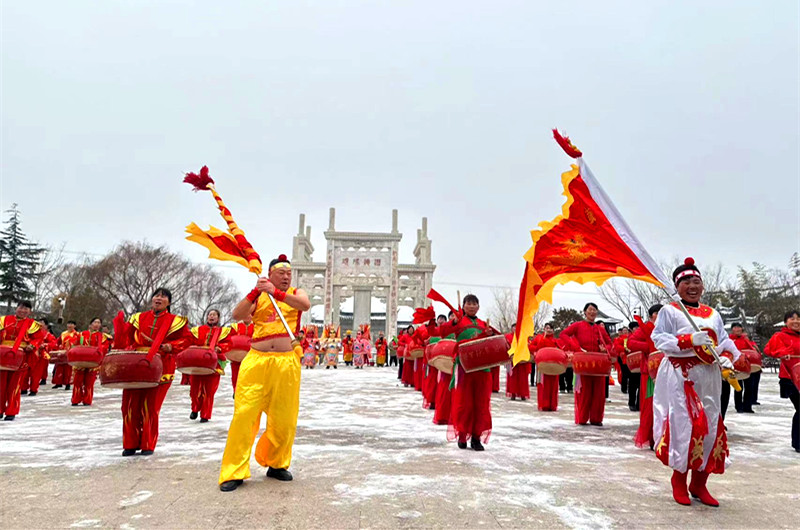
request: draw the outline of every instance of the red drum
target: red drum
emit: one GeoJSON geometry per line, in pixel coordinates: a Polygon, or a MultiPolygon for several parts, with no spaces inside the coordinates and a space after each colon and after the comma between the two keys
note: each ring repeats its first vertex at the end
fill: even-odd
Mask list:
{"type": "Polygon", "coordinates": [[[742,354],[739,358],[734,364],[735,376],[737,380],[743,380],[749,378],[751,373],[751,364],[749,360],[747,355],[742,354]]]}
{"type": "Polygon", "coordinates": [[[245,335],[234,335],[230,337],[232,346],[230,351],[226,354],[227,360],[234,362],[242,362],[249,351],[251,346],[251,338],[245,335]]]}
{"type": "Polygon", "coordinates": [[[15,371],[19,370],[23,363],[25,355],[21,349],[15,350],[8,346],[0,346],[0,370],[11,371],[15,371]]]}
{"type": "Polygon", "coordinates": [[[405,351],[406,348],[404,344],[399,344],[397,348],[397,357],[400,358],[406,358],[405,351]]]}
{"type": "Polygon", "coordinates": [[[796,387],[800,392],[800,356],[791,355],[783,357],[782,359],[785,364],[796,387]]]}
{"type": "Polygon", "coordinates": [[[626,358],[626,364],[629,370],[633,373],[641,373],[641,364],[643,353],[641,352],[633,352],[628,354],[626,358]]]}
{"type": "Polygon", "coordinates": [[[68,364],[67,354],[65,350],[57,350],[55,351],[49,352],[50,357],[49,364],[68,364]]]}
{"type": "Polygon", "coordinates": [[[152,388],[158,385],[163,371],[163,364],[160,356],[156,355],[149,361],[146,360],[147,352],[129,351],[118,350],[107,353],[100,366],[99,375],[101,385],[111,388],[134,389],[152,388]]]}
{"type": "Polygon", "coordinates": [[[69,364],[76,368],[81,368],[90,369],[98,367],[102,361],[103,355],[98,347],[86,346],[73,346],[67,353],[67,359],[69,364]]]}
{"type": "Polygon", "coordinates": [[[573,359],[573,369],[576,374],[584,376],[598,376],[605,377],[610,375],[612,366],[612,361],[607,353],[599,352],[575,352],[573,359]]]}
{"type": "Polygon", "coordinates": [[[495,335],[493,336],[473,339],[463,342],[458,345],[458,352],[460,363],[466,372],[473,372],[502,365],[509,362],[510,358],[508,352],[509,345],[503,335],[495,335]]]}
{"type": "Polygon", "coordinates": [[[751,374],[762,370],[762,359],[761,355],[758,351],[754,350],[742,350],[741,353],[746,356],[750,363],[750,368],[751,374]]]}
{"type": "Polygon", "coordinates": [[[428,355],[428,364],[443,373],[452,374],[454,361],[455,352],[457,341],[450,339],[443,339],[429,346],[433,346],[432,350],[428,355]]]}
{"type": "Polygon", "coordinates": [[[550,347],[544,347],[535,352],[534,359],[538,370],[545,375],[560,375],[566,372],[568,357],[564,351],[558,348],[550,347]]]}
{"type": "Polygon", "coordinates": [[[218,364],[217,359],[217,354],[209,348],[197,346],[191,346],[178,354],[176,358],[176,369],[182,373],[192,375],[209,375],[215,373],[218,364]]]}
{"type": "Polygon", "coordinates": [[[648,370],[650,378],[655,379],[661,363],[664,358],[664,354],[661,352],[654,352],[648,357],[647,362],[648,370]]]}
{"type": "Polygon", "coordinates": [[[409,347],[409,352],[408,357],[413,359],[424,358],[425,348],[417,344],[413,344],[415,345],[409,347]]]}

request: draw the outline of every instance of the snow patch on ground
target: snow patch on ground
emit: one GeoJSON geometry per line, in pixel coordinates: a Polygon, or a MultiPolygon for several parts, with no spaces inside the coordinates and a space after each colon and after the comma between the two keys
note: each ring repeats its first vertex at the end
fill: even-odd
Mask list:
{"type": "Polygon", "coordinates": [[[128,507],[136,505],[141,503],[153,496],[153,492],[144,490],[145,491],[140,491],[129,497],[121,500],[119,503],[119,507],[128,507]]]}

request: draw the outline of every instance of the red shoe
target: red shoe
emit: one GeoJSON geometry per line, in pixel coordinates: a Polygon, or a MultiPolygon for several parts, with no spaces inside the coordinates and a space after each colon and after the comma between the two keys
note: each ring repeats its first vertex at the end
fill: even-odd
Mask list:
{"type": "Polygon", "coordinates": [[[714,507],[719,507],[719,502],[708,492],[706,485],[709,475],[707,472],[693,471],[690,485],[689,486],[689,491],[693,497],[699,499],[703,504],[714,507]]]}
{"type": "Polygon", "coordinates": [[[671,481],[673,493],[673,497],[676,502],[682,505],[691,505],[691,502],[687,488],[687,472],[681,473],[676,470],[674,470],[671,481]]]}

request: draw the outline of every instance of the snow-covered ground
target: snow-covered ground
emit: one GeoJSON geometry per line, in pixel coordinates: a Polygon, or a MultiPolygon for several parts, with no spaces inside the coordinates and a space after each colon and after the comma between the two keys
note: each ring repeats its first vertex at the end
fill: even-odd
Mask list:
{"type": "Polygon", "coordinates": [[[217,472],[233,407],[230,377],[222,378],[212,421],[204,425],[189,419],[188,387],[173,384],[161,413],[159,444],[153,457],[121,458],[120,391],[97,388],[93,407],[70,407],[68,392],[46,388],[34,397],[23,397],[22,411],[14,422],[0,422],[0,471],[4,478],[2,504],[4,527],[26,526],[26,515],[34,506],[48,526],[118,526],[128,528],[164,526],[393,527],[459,526],[464,527],[559,526],[577,528],[609,528],[617,526],[795,527],[800,503],[800,455],[789,448],[791,405],[777,396],[777,376],[764,374],[758,414],[736,414],[731,403],[728,425],[733,466],[724,476],[711,478],[710,487],[724,505],[716,511],[700,506],[681,508],[670,499],[669,472],[649,451],[636,449],[631,441],[639,416],[629,411],[618,386],[612,388],[604,428],[574,426],[571,396],[561,395],[558,413],[537,412],[535,402],[508,401],[502,393],[493,395],[493,434],[484,453],[460,450],[446,439],[446,427],[431,424],[432,412],[421,408],[421,394],[399,384],[394,369],[336,370],[303,370],[300,417],[292,467],[296,480],[289,485],[263,479],[263,470],[252,461],[253,480],[233,494],[216,492],[217,472]],[[233,510],[256,499],[269,499],[268,508],[233,510]]]}

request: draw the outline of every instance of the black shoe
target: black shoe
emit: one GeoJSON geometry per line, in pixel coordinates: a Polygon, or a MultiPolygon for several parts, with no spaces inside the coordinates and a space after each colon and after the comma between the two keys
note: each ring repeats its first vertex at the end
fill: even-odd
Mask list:
{"type": "Polygon", "coordinates": [[[465,442],[459,441],[457,444],[460,450],[461,449],[466,449],[467,447],[467,443],[465,442]]]}
{"type": "Polygon", "coordinates": [[[511,399],[513,401],[517,400],[516,399],[516,396],[511,396],[510,400],[511,399]]]}
{"type": "Polygon", "coordinates": [[[471,448],[476,451],[484,451],[485,449],[478,437],[473,436],[471,439],[470,444],[471,448]]]}
{"type": "Polygon", "coordinates": [[[654,442],[650,442],[649,445],[650,450],[653,451],[654,451],[654,444],[655,446],[654,442]]]}
{"type": "Polygon", "coordinates": [[[75,407],[79,405],[79,403],[72,403],[71,406],[75,407]]]}
{"type": "Polygon", "coordinates": [[[519,399],[521,399],[521,401],[525,401],[528,399],[523,397],[519,399]]]}
{"type": "Polygon", "coordinates": [[[762,405],[760,403],[756,401],[757,402],[753,402],[753,405],[758,406],[762,405]]]}
{"type": "Polygon", "coordinates": [[[228,492],[233,491],[243,484],[243,479],[238,479],[236,480],[232,480],[226,481],[220,484],[219,489],[223,492],[228,492]]]}
{"type": "Polygon", "coordinates": [[[206,418],[201,418],[199,423],[206,423],[210,420],[206,418]]]}
{"type": "Polygon", "coordinates": [[[281,481],[292,481],[293,477],[291,473],[286,469],[280,468],[275,468],[269,467],[267,471],[266,476],[281,481]]]}
{"type": "Polygon", "coordinates": [[[59,384],[58,385],[54,385],[53,384],[52,389],[57,389],[62,387],[63,386],[59,384]]]}
{"type": "Polygon", "coordinates": [[[71,387],[68,383],[64,388],[65,391],[67,391],[71,389],[71,387]]]}
{"type": "Polygon", "coordinates": [[[195,411],[191,412],[189,417],[192,421],[193,420],[197,419],[198,415],[198,412],[193,412],[195,411]]]}
{"type": "Polygon", "coordinates": [[[745,413],[754,413],[754,409],[753,411],[751,407],[750,409],[743,409],[742,412],[745,413]]]}
{"type": "Polygon", "coordinates": [[[634,406],[629,406],[629,410],[633,412],[635,412],[639,410],[634,406]]]}
{"type": "Polygon", "coordinates": [[[338,367],[337,366],[333,366],[334,369],[338,369],[338,367]]]}
{"type": "Polygon", "coordinates": [[[235,401],[235,391],[232,395],[232,397],[235,401]]]}
{"type": "Polygon", "coordinates": [[[6,417],[5,415],[4,421],[13,421],[15,419],[15,415],[7,415],[6,417]]]}
{"type": "Polygon", "coordinates": [[[27,395],[28,393],[28,391],[26,390],[21,390],[20,395],[27,395]]]}
{"type": "Polygon", "coordinates": [[[329,367],[331,366],[326,366],[325,370],[326,368],[326,370],[331,368],[329,367]]]}
{"type": "Polygon", "coordinates": [[[602,427],[603,425],[603,423],[601,422],[590,422],[591,425],[596,426],[602,427]]]}
{"type": "Polygon", "coordinates": [[[36,396],[38,392],[36,391],[30,391],[28,394],[28,396],[36,396]]]}
{"type": "Polygon", "coordinates": [[[46,385],[47,383],[46,379],[42,379],[41,381],[40,379],[40,385],[46,385]]]}
{"type": "Polygon", "coordinates": [[[136,454],[137,450],[138,449],[123,449],[122,454],[123,457],[133,456],[136,454]]]}
{"type": "Polygon", "coordinates": [[[154,452],[154,450],[144,450],[139,454],[142,456],[149,456],[153,454],[154,452]]]}

